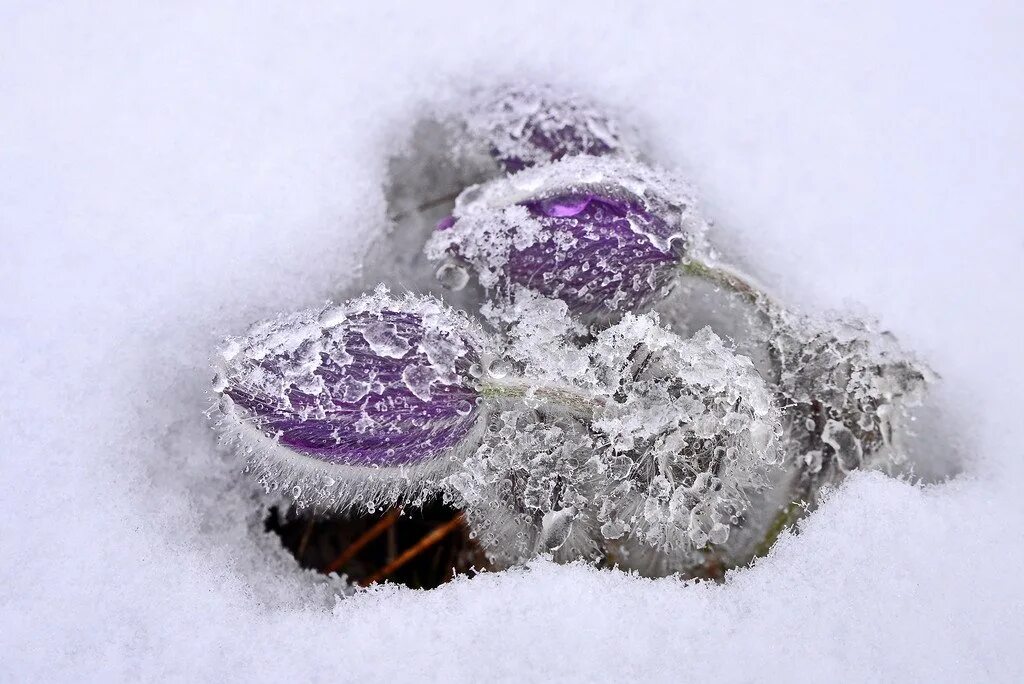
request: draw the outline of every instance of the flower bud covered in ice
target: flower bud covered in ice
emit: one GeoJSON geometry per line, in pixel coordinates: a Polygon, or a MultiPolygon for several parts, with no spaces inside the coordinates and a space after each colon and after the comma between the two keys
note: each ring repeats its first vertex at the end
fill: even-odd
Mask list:
{"type": "Polygon", "coordinates": [[[912,419],[911,410],[920,404],[934,375],[926,365],[902,349],[890,334],[877,332],[869,322],[856,319],[819,321],[806,317],[780,314],[772,342],[780,364],[779,393],[781,401],[786,407],[787,447],[801,462],[807,475],[821,481],[836,478],[857,468],[900,463],[905,457],[903,442],[912,419]]]}
{"type": "Polygon", "coordinates": [[[655,574],[689,561],[707,545],[724,545],[745,511],[751,495],[767,486],[782,459],[778,444],[780,417],[773,393],[746,357],[736,355],[708,328],[686,340],[661,327],[655,315],[627,316],[580,349],[567,337],[561,341],[584,360],[577,364],[553,337],[544,343],[547,353],[522,338],[541,328],[560,328],[556,312],[545,305],[531,312],[546,317],[521,331],[516,323],[510,329],[511,353],[528,374],[513,381],[522,390],[518,404],[509,398],[499,411],[491,412],[481,445],[450,482],[461,496],[486,551],[499,565],[550,552],[557,560],[615,558],[617,564],[655,574]]]}
{"type": "Polygon", "coordinates": [[[506,294],[516,285],[565,302],[574,314],[596,318],[611,318],[618,314],[643,310],[665,295],[674,284],[682,259],[703,243],[706,224],[695,212],[694,201],[686,187],[641,164],[610,158],[574,157],[466,189],[457,201],[453,221],[442,222],[426,247],[428,258],[465,265],[475,271],[482,286],[506,294]]]}
{"type": "Polygon", "coordinates": [[[481,146],[510,174],[526,168],[575,155],[609,155],[634,156],[634,149],[622,140],[619,125],[606,112],[574,94],[560,91],[550,86],[523,85],[502,87],[480,93],[464,118],[465,144],[481,146]]]}
{"type": "Polygon", "coordinates": [[[438,466],[445,455],[466,440],[478,421],[478,391],[470,369],[477,363],[485,341],[471,323],[432,299],[407,296],[397,300],[381,288],[376,293],[326,308],[308,310],[254,325],[245,336],[227,341],[215,383],[225,417],[222,424],[229,437],[237,438],[259,458],[282,462],[305,472],[313,471],[343,477],[372,469],[377,475],[390,469],[408,478],[438,466]]]}
{"type": "Polygon", "coordinates": [[[749,494],[767,485],[767,473],[782,461],[777,442],[780,417],[773,395],[748,358],[734,354],[708,327],[686,340],[659,326],[653,316],[628,317],[602,333],[588,348],[593,360],[593,374],[607,389],[609,398],[596,413],[591,428],[607,440],[610,485],[600,504],[601,533],[607,540],[631,536],[664,553],[686,552],[712,544],[724,544],[747,504],[749,494]]]}

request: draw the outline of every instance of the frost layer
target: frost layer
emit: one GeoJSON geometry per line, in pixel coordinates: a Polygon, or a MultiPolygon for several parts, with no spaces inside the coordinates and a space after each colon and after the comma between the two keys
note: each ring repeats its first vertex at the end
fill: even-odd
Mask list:
{"type": "Polygon", "coordinates": [[[516,396],[490,416],[482,445],[449,481],[466,504],[489,552],[500,561],[509,562],[550,550],[560,559],[606,557],[624,566],[645,569],[652,558],[692,559],[694,552],[711,544],[724,544],[747,504],[748,494],[766,485],[766,473],[778,464],[779,413],[772,394],[747,358],[734,355],[709,328],[686,341],[661,327],[654,317],[629,315],[581,349],[559,345],[543,330],[572,331],[564,303],[534,299],[532,315],[522,316],[520,296],[519,323],[513,326],[511,355],[531,380],[492,384],[490,391],[516,396]]]}
{"type": "MultiPolygon", "coordinates": [[[[343,303],[305,311],[256,324],[243,337],[228,339],[223,348],[214,390],[221,396],[222,427],[227,439],[241,441],[251,453],[267,485],[278,486],[279,472],[290,483],[298,470],[318,477],[317,498],[330,500],[335,479],[354,477],[372,487],[373,480],[394,471],[397,477],[409,479],[443,466],[444,456],[467,439],[479,419],[478,392],[472,373],[487,342],[469,321],[431,299],[408,296],[398,300],[380,288],[376,293],[343,303]]],[[[303,488],[299,483],[292,494],[300,496],[303,488]]]]}
{"type": "Polygon", "coordinates": [[[479,93],[461,123],[464,129],[458,137],[461,145],[482,147],[509,173],[575,155],[615,155],[627,157],[635,156],[635,147],[623,139],[620,124],[601,108],[572,92],[566,92],[549,85],[522,84],[504,86],[479,93]]]}
{"type": "Polygon", "coordinates": [[[484,288],[506,295],[514,284],[566,302],[574,314],[602,319],[628,311],[639,312],[665,295],[672,286],[685,255],[703,250],[706,222],[699,216],[691,190],[678,180],[635,162],[580,156],[469,188],[459,196],[452,219],[442,222],[426,247],[428,257],[443,264],[438,273],[460,286],[465,279],[452,277],[453,269],[471,268],[484,288]]]}

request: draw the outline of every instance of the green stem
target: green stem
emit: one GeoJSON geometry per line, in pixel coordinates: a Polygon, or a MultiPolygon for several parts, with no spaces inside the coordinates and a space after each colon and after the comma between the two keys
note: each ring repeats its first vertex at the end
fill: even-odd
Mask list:
{"type": "MultiPolygon", "coordinates": [[[[682,264],[682,271],[686,274],[719,286],[741,296],[754,306],[764,323],[766,334],[770,336],[780,323],[784,308],[759,287],[740,274],[727,267],[709,264],[696,260],[688,260],[682,264]]],[[[793,486],[789,502],[781,508],[766,530],[765,535],[754,550],[748,562],[767,554],[784,531],[793,527],[814,500],[816,489],[813,476],[801,467],[799,476],[793,486]]],[[[777,379],[781,378],[783,359],[769,337],[766,341],[777,379]]]]}
{"type": "Polygon", "coordinates": [[[752,555],[751,560],[767,555],[784,530],[791,528],[799,519],[804,510],[804,502],[797,500],[793,500],[783,508],[778,513],[767,530],[764,537],[755,549],[752,555]]]}
{"type": "Polygon", "coordinates": [[[710,264],[693,259],[688,259],[681,264],[684,273],[718,285],[742,296],[760,309],[770,310],[778,307],[773,300],[759,287],[749,281],[741,274],[727,267],[710,264]]]}
{"type": "Polygon", "coordinates": [[[552,387],[538,386],[520,378],[500,379],[490,378],[482,385],[481,396],[493,398],[522,399],[531,394],[547,404],[563,408],[576,417],[588,421],[593,419],[595,410],[604,405],[600,398],[586,395],[570,387],[552,387]]]}

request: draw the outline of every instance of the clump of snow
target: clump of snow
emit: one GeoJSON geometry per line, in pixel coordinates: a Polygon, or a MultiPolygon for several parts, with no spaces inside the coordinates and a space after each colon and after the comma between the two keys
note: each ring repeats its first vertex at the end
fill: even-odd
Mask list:
{"type": "MultiPolygon", "coordinates": [[[[297,14],[263,6],[119,7],[101,14],[91,5],[17,5],[4,9],[0,45],[0,180],[0,282],[5,391],[0,396],[0,468],[9,493],[0,531],[4,563],[0,594],[0,678],[13,680],[270,679],[613,680],[703,678],[721,680],[832,678],[1019,681],[1024,674],[1018,569],[1024,562],[1019,405],[1021,312],[1022,65],[1017,44],[1023,17],[1018,3],[898,4],[869,1],[839,7],[666,5],[629,15],[593,11],[591,4],[495,6],[486,17],[456,5],[362,7],[362,15],[322,5],[297,14]],[[385,160],[398,142],[412,159],[424,137],[406,137],[422,103],[499,73],[559,75],[602,100],[624,103],[649,133],[660,164],[683,168],[699,184],[720,245],[809,311],[862,303],[941,373],[942,420],[915,423],[929,463],[941,461],[949,434],[969,447],[963,474],[947,484],[923,487],[875,473],[854,473],[764,559],[718,584],[657,580],[544,561],[423,592],[387,586],[338,601],[346,586],[303,572],[262,526],[261,500],[203,419],[211,347],[253,321],[351,295],[366,244],[385,230],[398,176],[385,160]]],[[[395,264],[395,286],[423,292],[404,262],[395,264]]],[[[385,244],[419,254],[423,245],[393,231],[385,244]]],[[[553,542],[563,528],[548,519],[553,542]]]]}

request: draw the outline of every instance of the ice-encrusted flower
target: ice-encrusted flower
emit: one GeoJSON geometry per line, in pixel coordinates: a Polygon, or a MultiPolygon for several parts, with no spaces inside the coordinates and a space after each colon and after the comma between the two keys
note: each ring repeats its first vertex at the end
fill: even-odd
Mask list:
{"type": "Polygon", "coordinates": [[[254,325],[244,337],[229,339],[223,348],[214,388],[220,396],[223,433],[248,447],[264,479],[279,485],[304,478],[341,484],[342,491],[313,487],[319,498],[341,497],[366,488],[354,485],[350,478],[365,482],[395,480],[414,481],[448,468],[447,456],[475,431],[479,416],[479,393],[473,371],[488,343],[474,324],[432,299],[409,296],[396,299],[380,288],[375,294],[322,308],[308,310],[254,325]]]}
{"type": "Polygon", "coordinates": [[[478,93],[473,104],[464,116],[462,144],[482,146],[507,173],[514,173],[526,168],[575,155],[604,155],[635,156],[635,148],[623,139],[620,125],[606,112],[578,95],[546,85],[506,85],[478,93]]]}
{"type": "Polygon", "coordinates": [[[877,332],[867,321],[851,318],[824,321],[782,313],[774,317],[776,327],[770,341],[779,366],[778,390],[781,401],[786,407],[787,441],[789,448],[800,460],[807,476],[823,482],[841,476],[855,469],[900,462],[905,458],[903,442],[911,419],[910,411],[921,402],[934,374],[926,365],[900,347],[891,335],[877,332]]]}
{"type": "Polygon", "coordinates": [[[767,472],[780,464],[783,457],[778,447],[781,417],[772,392],[747,358],[736,354],[708,327],[685,340],[660,326],[655,318],[627,316],[622,322],[602,332],[590,346],[591,370],[612,396],[596,413],[592,428],[607,437],[609,453],[629,461],[628,473],[612,482],[598,512],[602,535],[609,540],[632,536],[663,553],[677,553],[725,543],[747,505],[749,494],[767,485],[767,472]]]}
{"type": "Polygon", "coordinates": [[[501,565],[549,551],[559,560],[613,558],[616,563],[656,575],[674,571],[710,544],[723,545],[747,507],[749,495],[764,488],[782,458],[778,447],[779,413],[773,393],[746,358],[734,354],[709,328],[686,340],[664,329],[653,315],[627,316],[580,349],[566,336],[560,343],[549,336],[538,345],[533,339],[541,329],[561,329],[556,309],[536,301],[527,321],[511,327],[512,355],[528,373],[515,381],[525,388],[499,412],[490,413],[482,444],[451,477],[490,556],[501,565]]]}
{"type": "Polygon", "coordinates": [[[696,212],[695,202],[685,185],[638,163],[608,158],[574,157],[467,189],[458,199],[452,219],[441,223],[425,249],[429,258],[442,263],[438,273],[450,274],[454,268],[473,269],[482,287],[504,293],[517,286],[566,302],[574,314],[588,318],[613,318],[622,313],[642,311],[670,291],[684,259],[703,245],[706,224],[696,212]]]}

